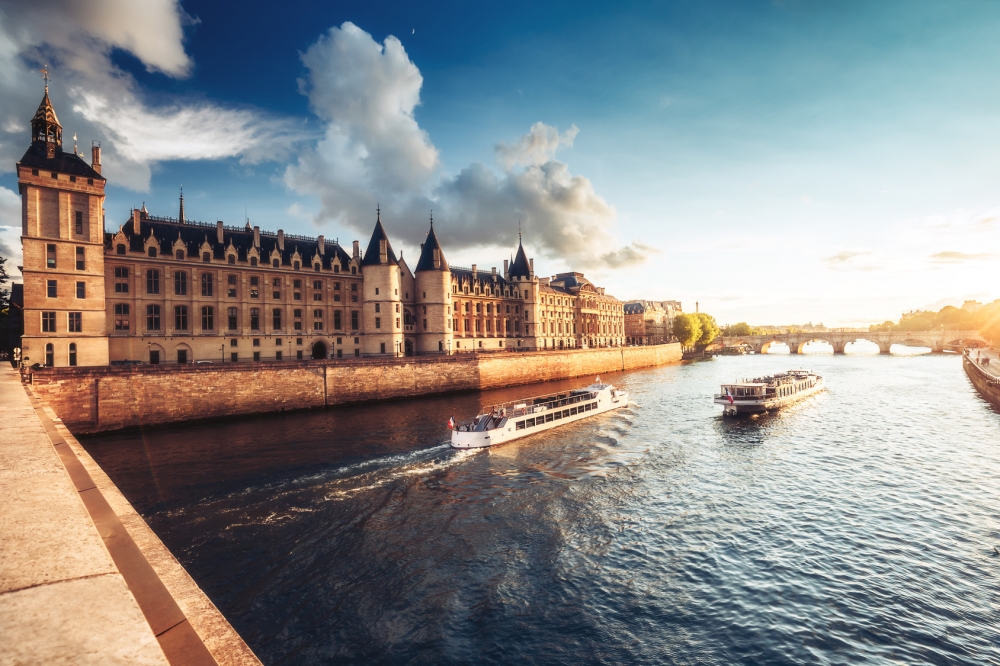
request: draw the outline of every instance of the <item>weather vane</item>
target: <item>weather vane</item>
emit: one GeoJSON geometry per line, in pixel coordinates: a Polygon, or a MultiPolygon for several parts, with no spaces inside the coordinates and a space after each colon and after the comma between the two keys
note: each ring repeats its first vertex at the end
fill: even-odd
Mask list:
{"type": "Polygon", "coordinates": [[[38,70],[43,74],[43,79],[45,82],[45,88],[47,93],[48,82],[50,81],[49,71],[46,64],[42,69],[38,70]]]}

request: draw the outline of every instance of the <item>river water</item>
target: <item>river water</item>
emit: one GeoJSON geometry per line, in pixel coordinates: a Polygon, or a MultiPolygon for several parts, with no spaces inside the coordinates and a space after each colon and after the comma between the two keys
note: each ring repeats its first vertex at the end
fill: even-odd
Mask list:
{"type": "Polygon", "coordinates": [[[944,356],[732,357],[604,377],[632,391],[630,407],[483,452],[454,452],[447,447],[447,417],[470,415],[482,404],[589,383],[588,379],[503,390],[100,436],[82,442],[265,664],[387,663],[846,664],[1000,664],[1000,515],[1000,416],[978,397],[962,371],[960,357],[944,356]],[[826,376],[828,391],[771,417],[723,421],[710,396],[722,382],[804,364],[826,376]]]}

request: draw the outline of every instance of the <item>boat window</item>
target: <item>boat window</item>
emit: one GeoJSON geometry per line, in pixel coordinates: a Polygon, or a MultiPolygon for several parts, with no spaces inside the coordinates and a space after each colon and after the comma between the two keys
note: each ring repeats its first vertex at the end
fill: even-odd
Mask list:
{"type": "Polygon", "coordinates": [[[570,410],[568,409],[564,410],[562,412],[563,417],[568,417],[570,414],[570,410]]]}
{"type": "Polygon", "coordinates": [[[526,422],[526,427],[534,427],[535,425],[535,419],[533,418],[531,419],[527,419],[526,422]]]}
{"type": "Polygon", "coordinates": [[[554,414],[550,413],[545,416],[545,422],[551,422],[553,419],[553,415],[554,414]]]}
{"type": "Polygon", "coordinates": [[[570,410],[570,415],[576,415],[577,413],[577,407],[572,407],[570,410]]]}
{"type": "Polygon", "coordinates": [[[561,419],[562,417],[562,412],[560,411],[554,413],[554,419],[561,419]]]}
{"type": "Polygon", "coordinates": [[[520,421],[516,422],[516,430],[520,430],[525,428],[525,421],[521,420],[523,421],[520,421]]]}

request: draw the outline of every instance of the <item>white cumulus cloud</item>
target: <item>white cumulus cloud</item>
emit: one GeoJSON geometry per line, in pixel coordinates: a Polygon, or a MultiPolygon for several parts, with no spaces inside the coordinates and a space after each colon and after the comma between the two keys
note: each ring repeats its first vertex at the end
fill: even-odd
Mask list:
{"type": "Polygon", "coordinates": [[[364,233],[370,231],[376,203],[381,203],[392,232],[413,244],[424,239],[427,210],[433,208],[442,222],[438,233],[448,248],[510,246],[517,243],[518,220],[530,246],[545,254],[561,257],[577,267],[620,266],[642,262],[655,250],[639,242],[619,247],[616,209],[596,192],[589,178],[571,173],[568,165],[555,159],[557,149],[571,147],[579,131],[575,125],[560,134],[557,128],[537,122],[520,138],[494,146],[498,169],[482,163],[473,163],[454,175],[441,174],[438,151],[415,118],[423,78],[398,39],[389,35],[381,44],[350,22],[330,29],[301,56],[309,74],[299,83],[313,110],[326,124],[324,137],[286,169],[285,182],[295,193],[318,196],[321,206],[314,220],[319,224],[334,221],[364,233]]]}

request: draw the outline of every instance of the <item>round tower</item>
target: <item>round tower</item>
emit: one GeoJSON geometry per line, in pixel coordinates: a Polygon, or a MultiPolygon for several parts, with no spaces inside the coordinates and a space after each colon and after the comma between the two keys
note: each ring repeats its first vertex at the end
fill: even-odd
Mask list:
{"type": "Polygon", "coordinates": [[[538,280],[534,275],[533,260],[528,259],[521,242],[519,233],[519,246],[515,257],[508,270],[508,279],[514,289],[518,294],[521,306],[520,321],[515,323],[515,330],[521,325],[517,335],[520,348],[532,350],[537,349],[538,330],[537,323],[539,313],[538,280]]]}
{"type": "Polygon", "coordinates": [[[401,294],[400,268],[381,221],[379,212],[377,221],[367,249],[361,261],[363,277],[363,327],[362,354],[370,356],[400,356],[404,355],[403,312],[401,294]]]}
{"type": "Polygon", "coordinates": [[[421,246],[421,254],[415,270],[416,308],[417,354],[446,354],[451,352],[453,342],[451,301],[451,273],[433,228],[433,219],[425,241],[421,246]]]}

